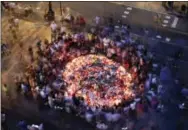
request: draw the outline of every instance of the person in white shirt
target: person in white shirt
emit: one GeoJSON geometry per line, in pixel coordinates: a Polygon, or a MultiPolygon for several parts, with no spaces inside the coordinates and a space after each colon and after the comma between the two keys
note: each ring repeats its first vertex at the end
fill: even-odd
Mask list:
{"type": "Polygon", "coordinates": [[[12,2],[9,2],[8,4],[9,8],[14,9],[16,8],[16,3],[12,2]]]}
{"type": "Polygon", "coordinates": [[[67,28],[65,26],[61,26],[60,31],[60,33],[62,33],[66,32],[67,28]]]}
{"type": "Polygon", "coordinates": [[[53,21],[50,26],[52,31],[55,32],[56,31],[58,26],[57,25],[54,21],[53,21]]]}
{"type": "Polygon", "coordinates": [[[157,84],[157,77],[154,75],[152,78],[151,82],[153,83],[151,84],[157,84]]]}
{"type": "Polygon", "coordinates": [[[111,115],[112,121],[115,122],[119,120],[121,116],[119,115],[121,114],[115,113],[111,115]]]}
{"type": "Polygon", "coordinates": [[[71,16],[72,15],[68,14],[65,16],[65,20],[70,21],[71,20],[71,16]]]}
{"type": "Polygon", "coordinates": [[[14,22],[15,27],[19,27],[19,20],[20,19],[16,18],[15,17],[14,22]]]}
{"type": "Polygon", "coordinates": [[[108,48],[107,51],[107,57],[111,58],[114,53],[115,55],[115,50],[112,48],[108,48]]]}
{"type": "Polygon", "coordinates": [[[42,89],[40,92],[41,97],[44,99],[46,98],[46,94],[42,89]]]}
{"type": "Polygon", "coordinates": [[[53,101],[54,99],[50,96],[48,96],[48,104],[50,107],[51,108],[55,107],[54,106],[54,102],[53,101]]]}
{"type": "Polygon", "coordinates": [[[85,118],[87,122],[91,122],[92,120],[93,115],[89,113],[86,112],[85,114],[85,118]]]}
{"type": "Polygon", "coordinates": [[[117,47],[123,47],[123,43],[119,41],[115,42],[117,47]]]}
{"type": "Polygon", "coordinates": [[[50,51],[51,55],[55,53],[55,50],[51,47],[50,46],[50,51]]]}
{"type": "Polygon", "coordinates": [[[110,41],[110,39],[105,37],[104,39],[103,37],[103,44],[105,53],[107,51],[105,50],[109,47],[110,41]]]}
{"type": "Polygon", "coordinates": [[[148,91],[150,88],[150,84],[151,84],[149,79],[148,78],[145,82],[145,87],[148,91]]]}
{"type": "Polygon", "coordinates": [[[23,93],[26,93],[28,90],[28,88],[25,84],[21,84],[21,88],[23,93]]]}
{"type": "Polygon", "coordinates": [[[76,42],[77,42],[79,38],[79,34],[75,34],[74,36],[73,34],[73,41],[76,42]]]}
{"type": "Polygon", "coordinates": [[[48,94],[53,90],[48,86],[46,86],[45,89],[47,94],[48,94]]]}
{"type": "Polygon", "coordinates": [[[95,19],[96,26],[98,26],[100,22],[100,17],[98,16],[96,16],[95,19]]]}
{"type": "Polygon", "coordinates": [[[136,106],[136,102],[132,102],[134,103],[130,104],[130,108],[133,110],[135,110],[136,106]]]}
{"type": "Polygon", "coordinates": [[[54,47],[57,51],[59,48],[58,43],[54,43],[54,47]]]}
{"type": "Polygon", "coordinates": [[[130,107],[131,106],[126,106],[128,107],[124,107],[123,111],[126,113],[129,111],[130,107]]]}
{"type": "Polygon", "coordinates": [[[163,91],[163,86],[160,84],[159,83],[157,90],[158,95],[159,94],[163,92],[164,90],[163,91]]]}
{"type": "Polygon", "coordinates": [[[43,128],[43,124],[40,124],[38,129],[41,130],[45,130],[43,128]]]}
{"type": "Polygon", "coordinates": [[[97,126],[96,127],[101,130],[105,130],[108,129],[108,126],[103,123],[97,123],[97,126]]]}
{"type": "Polygon", "coordinates": [[[50,26],[51,27],[52,35],[51,33],[52,37],[52,41],[55,40],[56,40],[57,34],[57,28],[58,28],[57,24],[53,21],[50,26]]]}
{"type": "Polygon", "coordinates": [[[108,122],[111,122],[112,120],[112,115],[109,111],[109,113],[105,113],[105,117],[108,122]]]}

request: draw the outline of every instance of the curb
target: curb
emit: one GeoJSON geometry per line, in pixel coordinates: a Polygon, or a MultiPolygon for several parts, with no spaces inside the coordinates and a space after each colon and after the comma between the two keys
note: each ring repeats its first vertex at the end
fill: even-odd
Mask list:
{"type": "Polygon", "coordinates": [[[123,6],[128,6],[139,9],[144,10],[151,12],[157,13],[160,14],[169,15],[168,12],[156,12],[156,11],[145,8],[142,8],[140,7],[127,5],[123,3],[122,4],[115,2],[109,2],[111,3],[123,6]]]}

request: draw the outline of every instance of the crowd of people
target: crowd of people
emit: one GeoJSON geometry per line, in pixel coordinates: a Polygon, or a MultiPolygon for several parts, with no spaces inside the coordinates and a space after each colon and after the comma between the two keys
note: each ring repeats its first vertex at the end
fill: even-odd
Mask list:
{"type": "Polygon", "coordinates": [[[18,3],[14,2],[2,2],[2,7],[3,11],[7,11],[9,14],[19,17],[25,17],[25,18],[31,15],[32,14],[33,14],[32,6],[31,5],[27,6],[19,5],[18,3]]]}
{"type": "MultiPolygon", "coordinates": [[[[39,108],[41,111],[47,107],[53,109],[65,111],[68,113],[74,113],[75,115],[85,119],[90,123],[94,125],[99,129],[111,129],[114,125],[116,121],[122,129],[127,129],[134,130],[135,128],[134,123],[128,123],[136,121],[143,113],[147,113],[151,109],[163,112],[165,107],[162,104],[160,94],[164,93],[164,89],[156,72],[160,68],[158,64],[153,63],[154,57],[152,53],[148,51],[146,46],[142,44],[139,40],[131,36],[131,30],[130,25],[122,24],[120,19],[117,24],[111,16],[105,21],[108,22],[101,27],[101,22],[102,18],[98,16],[95,17],[95,26],[82,30],[86,23],[85,19],[81,16],[75,17],[65,14],[63,22],[70,23],[72,30],[74,25],[80,25],[79,28],[72,32],[64,25],[59,26],[56,22],[52,22],[50,26],[52,33],[52,42],[47,40],[43,41],[39,40],[36,44],[36,50],[31,45],[28,49],[28,54],[31,60],[31,64],[27,68],[26,73],[21,77],[16,77],[15,80],[18,92],[23,93],[28,100],[31,97],[36,100],[39,108]]],[[[25,129],[42,129],[42,125],[38,126],[34,125],[26,127],[25,122],[20,122],[19,126],[25,129]]],[[[19,20],[11,18],[10,21],[10,29],[12,29],[14,34],[14,28],[18,28],[19,20]]],[[[3,86],[3,91],[7,92],[7,87],[5,83],[3,86]]],[[[155,125],[151,123],[150,127],[153,129],[157,129],[155,125]]],[[[3,50],[7,49],[7,45],[2,45],[3,50]]]]}
{"type": "Polygon", "coordinates": [[[138,93],[137,88],[134,89],[135,93],[133,92],[132,88],[131,81],[134,81],[133,76],[128,72],[121,66],[118,65],[120,64],[115,63],[111,60],[108,59],[104,56],[100,55],[96,55],[90,54],[92,55],[81,56],[75,59],[66,65],[65,71],[63,73],[63,78],[68,85],[70,87],[67,87],[65,94],[67,98],[71,98],[74,94],[77,97],[83,97],[85,102],[88,106],[98,107],[107,106],[119,105],[119,104],[123,99],[128,100],[138,93]]]}
{"type": "MultiPolygon", "coordinates": [[[[18,92],[21,92],[28,98],[32,97],[37,100],[39,109],[44,109],[47,105],[51,108],[64,110],[69,113],[72,112],[84,118],[89,122],[95,125],[99,129],[110,129],[113,123],[111,122],[124,121],[128,116],[131,120],[135,120],[140,115],[148,110],[148,108],[163,109],[156,94],[160,94],[163,90],[156,74],[154,74],[158,65],[152,63],[154,57],[139,40],[133,38],[130,34],[131,29],[129,25],[122,24],[119,20],[116,25],[112,17],[106,20],[108,22],[103,26],[101,28],[101,19],[98,15],[94,20],[95,22],[95,26],[90,27],[87,31],[80,29],[74,30],[74,32],[70,32],[65,25],[58,26],[54,21],[50,25],[52,33],[52,40],[50,43],[48,40],[42,41],[39,40],[36,44],[37,50],[37,56],[35,56],[35,50],[31,45],[28,49],[28,54],[31,59],[31,65],[29,65],[25,74],[21,78],[17,77],[15,80],[18,92]],[[72,64],[72,68],[68,65],[72,64]]],[[[82,28],[86,21],[81,15],[75,19],[77,25],[81,25],[80,27],[82,28]]],[[[70,24],[73,18],[71,15],[66,16],[64,21],[70,24]]],[[[133,126],[126,126],[130,129],[134,129],[133,126]]]]}
{"type": "MultiPolygon", "coordinates": [[[[42,123],[38,125],[34,124],[30,124],[28,123],[24,120],[18,122],[16,127],[21,130],[44,130],[43,123],[42,123]]],[[[7,113],[6,115],[3,111],[1,114],[1,120],[2,118],[1,123],[1,128],[4,130],[8,130],[12,128],[9,126],[9,119],[6,118],[8,118],[7,115],[7,113]]],[[[14,126],[11,127],[14,128],[14,126]]]]}
{"type": "Polygon", "coordinates": [[[43,124],[42,123],[39,125],[34,124],[30,125],[28,124],[24,121],[19,121],[17,125],[17,129],[18,128],[22,130],[45,130],[43,128],[43,124]]]}
{"type": "MultiPolygon", "coordinates": [[[[30,56],[32,64],[27,68],[27,71],[23,77],[15,80],[19,90],[27,97],[31,96],[38,101],[39,109],[44,109],[47,105],[51,108],[64,110],[69,113],[74,113],[85,119],[89,122],[95,125],[99,129],[110,129],[113,123],[111,122],[124,121],[128,116],[130,120],[135,120],[142,113],[146,112],[150,108],[160,109],[162,108],[156,95],[162,91],[162,86],[160,85],[156,74],[152,74],[158,66],[156,64],[152,64],[153,56],[141,43],[130,36],[130,27],[123,25],[112,26],[111,22],[106,27],[99,27],[98,24],[99,20],[96,27],[92,27],[86,32],[69,32],[64,25],[59,28],[56,23],[52,22],[51,26],[53,35],[53,41],[50,43],[47,39],[43,42],[39,40],[36,45],[37,47],[37,58],[34,58],[34,49],[29,46],[28,52],[30,56]],[[110,106],[102,104],[98,106],[89,104],[84,96],[83,92],[80,94],[76,93],[81,90],[74,90],[79,88],[74,88],[72,83],[78,75],[75,71],[80,70],[85,73],[90,72],[90,76],[92,76],[98,85],[100,80],[96,80],[107,75],[112,81],[113,75],[103,74],[100,76],[100,72],[91,70],[93,64],[82,66],[83,62],[88,62],[87,56],[96,56],[96,60],[94,67],[97,67],[96,62],[101,62],[97,56],[106,57],[108,60],[112,61],[116,64],[121,65],[127,72],[131,73],[131,90],[134,95],[130,100],[126,100],[126,98],[121,98],[119,102],[110,106]],[[84,57],[81,61],[76,60],[81,64],[76,63],[78,66],[67,69],[67,65],[69,64],[79,57],[84,57]],[[72,75],[67,76],[66,71],[72,75]],[[74,71],[70,69],[76,69],[74,71]]],[[[107,80],[105,87],[104,83],[99,87],[94,85],[93,81],[87,79],[87,74],[84,78],[77,78],[76,83],[82,79],[83,82],[87,81],[90,85],[86,84],[84,88],[84,83],[80,83],[79,89],[87,88],[89,91],[94,88],[100,88],[95,91],[99,91],[102,89],[113,87],[114,91],[119,89],[112,86],[109,82],[110,80],[107,80]]],[[[126,88],[125,93],[127,89],[127,85],[122,84],[116,86],[119,87],[126,88]]],[[[99,64],[99,69],[103,70],[106,62],[103,63],[101,68],[99,64]]],[[[101,96],[105,97],[105,92],[104,90],[101,96]]],[[[131,124],[128,129],[134,129],[131,124]]],[[[117,93],[113,93],[111,94],[116,96],[117,93]]],[[[128,77],[125,73],[123,76],[128,77]]],[[[122,92],[118,92],[120,96],[122,92]]],[[[108,72],[108,66],[107,68],[107,74],[108,72]]],[[[87,91],[87,96],[89,95],[87,91]]]]}

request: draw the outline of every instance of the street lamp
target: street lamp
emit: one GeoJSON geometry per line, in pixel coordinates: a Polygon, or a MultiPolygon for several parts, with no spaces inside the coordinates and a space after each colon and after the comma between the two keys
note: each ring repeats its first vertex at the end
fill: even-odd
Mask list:
{"type": "Polygon", "coordinates": [[[62,17],[62,9],[61,0],[60,2],[60,13],[62,17]]]}
{"type": "Polygon", "coordinates": [[[48,5],[49,7],[49,9],[47,14],[45,14],[45,19],[49,21],[53,21],[55,18],[55,14],[53,10],[52,9],[52,3],[50,1],[48,5]]]}

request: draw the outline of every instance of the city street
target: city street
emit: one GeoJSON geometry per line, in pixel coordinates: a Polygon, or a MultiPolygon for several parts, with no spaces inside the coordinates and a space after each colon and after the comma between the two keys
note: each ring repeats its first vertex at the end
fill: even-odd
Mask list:
{"type": "MultiPolygon", "coordinates": [[[[11,96],[11,102],[3,93],[2,98],[2,102],[3,110],[8,116],[11,126],[10,130],[18,130],[14,127],[19,120],[26,119],[30,124],[34,123],[38,124],[42,122],[46,124],[47,130],[94,130],[95,128],[84,120],[74,115],[63,112],[59,113],[52,110],[42,112],[38,110],[36,102],[25,99],[24,97],[17,94],[14,81],[15,77],[24,73],[26,68],[30,63],[28,52],[29,45],[36,48],[36,43],[39,39],[43,41],[46,39],[51,40],[51,31],[49,26],[43,19],[44,12],[48,7],[48,2],[21,2],[20,5],[31,5],[34,10],[34,14],[27,18],[28,19],[19,18],[19,28],[17,32],[17,40],[14,39],[9,31],[9,26],[8,19],[11,17],[2,11],[2,43],[10,44],[11,54],[1,58],[2,79],[2,83],[6,83],[8,86],[9,92],[11,96]],[[23,48],[20,48],[19,43],[23,43],[23,48]]],[[[99,16],[103,18],[113,15],[115,20],[122,19],[123,21],[131,26],[131,32],[139,36],[145,36],[144,29],[148,29],[150,33],[147,38],[149,45],[149,51],[154,52],[160,61],[165,61],[181,48],[183,48],[184,56],[178,61],[179,69],[176,74],[183,80],[188,82],[187,77],[188,69],[186,69],[188,65],[188,19],[183,19],[167,14],[161,14],[162,23],[156,23],[154,18],[158,14],[155,12],[144,10],[124,5],[124,6],[108,2],[61,2],[63,7],[70,7],[72,13],[83,15],[86,19],[87,23],[91,25],[95,16],[99,16]],[[170,42],[165,42],[166,38],[170,38],[170,42]],[[161,38],[157,38],[157,36],[161,36],[161,38]]],[[[160,115],[155,113],[152,119],[157,120],[161,123],[161,130],[167,130],[163,128],[167,128],[170,130],[175,130],[175,123],[178,119],[180,114],[175,106],[171,104],[169,106],[170,112],[165,114],[167,118],[174,118],[174,120],[167,119],[166,121],[160,120],[160,115]],[[166,122],[169,126],[165,126],[166,122]],[[174,124],[171,125],[172,121],[174,124]]],[[[52,7],[58,18],[60,13],[59,2],[52,2],[52,7]]],[[[147,115],[148,119],[152,115],[147,115]]],[[[147,123],[147,119],[142,122],[147,123]]],[[[142,120],[138,124],[141,125],[142,120]]]]}
{"type": "Polygon", "coordinates": [[[2,107],[1,111],[5,114],[6,114],[6,118],[7,122],[6,122],[8,126],[8,130],[20,130],[17,126],[18,122],[24,120],[26,121],[28,125],[36,124],[37,125],[41,124],[43,121],[44,125],[44,129],[47,130],[53,130],[51,129],[59,130],[61,130],[56,127],[56,126],[51,124],[48,122],[44,122],[44,120],[43,120],[38,117],[29,115],[31,117],[28,117],[28,115],[23,115],[23,113],[17,113],[19,112],[13,109],[9,109],[5,108],[2,107]]]}
{"type": "MultiPolygon", "coordinates": [[[[181,24],[182,22],[187,23],[186,21],[188,21],[187,19],[182,19],[180,25],[178,22],[177,24],[177,28],[172,28],[168,25],[172,25],[175,18],[175,16],[170,16],[167,27],[163,27],[162,24],[158,24],[154,21],[154,17],[157,13],[145,10],[137,9],[138,8],[127,9],[128,7],[126,6],[118,5],[108,2],[63,2],[63,5],[69,7],[73,10],[78,12],[86,17],[88,21],[90,21],[95,18],[96,14],[102,17],[108,17],[109,15],[113,15],[115,20],[116,19],[125,19],[124,22],[130,24],[132,29],[134,33],[142,35],[144,35],[144,33],[139,31],[144,28],[150,29],[155,31],[154,35],[152,32],[151,37],[157,38],[156,37],[157,35],[161,35],[163,42],[167,37],[171,39],[171,42],[176,44],[180,44],[181,43],[175,43],[180,39],[185,42],[181,44],[186,44],[184,43],[188,40],[188,28],[187,30],[188,25],[184,24],[181,24]],[[127,16],[126,18],[122,18],[122,14],[127,16]],[[181,26],[180,28],[178,27],[181,26]]],[[[170,15],[161,14],[162,16],[162,21],[165,20],[165,17],[170,15]]],[[[53,2],[53,8],[58,7],[58,3],[53,2]]]]}
{"type": "MultiPolygon", "coordinates": [[[[114,18],[114,19],[118,20],[122,19],[124,23],[130,24],[132,29],[133,33],[144,36],[144,32],[143,29],[145,29],[152,30],[149,37],[157,39],[156,36],[159,35],[161,36],[161,41],[165,41],[166,38],[170,38],[171,40],[170,42],[175,44],[188,46],[186,41],[188,41],[188,20],[184,18],[177,18],[174,16],[167,14],[162,13],[162,14],[150,11],[124,5],[118,5],[113,3],[107,2],[62,2],[62,6],[65,7],[70,7],[71,11],[74,12],[78,12],[78,14],[83,15],[86,19],[88,23],[92,23],[93,20],[97,15],[103,18],[104,17],[109,17],[111,14],[114,18]],[[156,23],[154,17],[158,15],[157,14],[161,15],[161,23],[156,23]],[[121,17],[124,16],[126,17],[121,17]]],[[[60,2],[52,2],[52,6],[55,11],[56,9],[56,14],[58,15],[60,10],[59,3],[60,2]]],[[[39,1],[34,3],[32,2],[27,2],[26,4],[29,4],[33,6],[40,5],[39,1]]],[[[49,4],[44,2],[42,4],[43,6],[49,4]]],[[[21,3],[25,4],[25,2],[21,3]]]]}
{"type": "MultiPolygon", "coordinates": [[[[138,9],[136,8],[132,8],[132,10],[126,6],[119,5],[108,2],[62,2],[62,5],[66,7],[70,7],[73,11],[79,12],[79,14],[83,15],[89,23],[92,23],[92,21],[97,15],[101,17],[107,17],[111,15],[112,14],[113,15],[115,19],[121,19],[122,15],[126,15],[125,11],[128,12],[124,22],[130,24],[131,26],[131,32],[132,32],[140,36],[144,36],[145,34],[143,30],[143,28],[147,28],[150,32],[148,37],[147,38],[154,44],[152,44],[148,46],[152,46],[152,51],[156,52],[160,57],[162,61],[166,61],[168,56],[172,56],[174,52],[178,51],[181,48],[183,48],[184,55],[179,63],[178,62],[180,70],[177,72],[180,78],[187,82],[186,78],[187,80],[186,74],[188,73],[187,69],[185,69],[188,64],[188,46],[187,42],[188,40],[188,30],[181,30],[178,26],[182,26],[180,27],[184,29],[188,26],[186,21],[188,21],[187,19],[180,19],[179,18],[176,29],[171,27],[175,18],[175,16],[165,14],[161,14],[163,19],[164,20],[166,16],[170,16],[167,27],[163,27],[162,24],[158,24],[154,21],[154,17],[158,13],[145,10],[138,9]],[[167,38],[171,38],[170,42],[166,42],[165,39],[167,38]],[[160,38],[156,38],[158,35],[162,37],[160,38]],[[186,24],[184,24],[178,23],[182,22],[186,23],[186,24]]],[[[59,3],[57,2],[53,2],[53,8],[59,8],[59,3]]]]}
{"type": "MultiPolygon", "coordinates": [[[[86,130],[92,130],[92,126],[89,125],[89,124],[75,116],[76,115],[71,115],[64,112],[60,114],[60,113],[55,114],[58,116],[52,118],[51,114],[55,112],[51,111],[47,111],[41,112],[39,111],[35,102],[26,100],[23,96],[19,96],[16,91],[16,87],[14,83],[14,80],[16,76],[21,75],[23,74],[27,66],[30,62],[28,55],[28,47],[31,46],[35,48],[36,48],[36,43],[39,37],[43,42],[45,38],[46,39],[50,40],[51,38],[51,34],[50,27],[45,25],[43,20],[41,23],[41,21],[33,22],[37,19],[33,18],[28,18],[28,20],[20,19],[20,26],[16,36],[18,36],[17,40],[13,39],[11,33],[7,31],[9,26],[8,21],[9,16],[6,15],[8,14],[3,14],[2,21],[2,42],[10,45],[11,52],[8,56],[2,57],[2,83],[6,83],[8,86],[8,90],[11,96],[11,98],[10,96],[11,101],[7,99],[7,97],[2,94],[2,107],[5,107],[5,113],[8,113],[8,120],[12,118],[12,120],[10,120],[10,124],[12,124],[10,130],[16,130],[15,126],[17,121],[21,120],[25,120],[31,123],[38,123],[47,122],[47,124],[53,123],[52,127],[53,126],[57,126],[57,130],[59,129],[61,130],[63,129],[68,130],[77,129],[86,130]],[[23,43],[23,47],[22,50],[19,46],[19,42],[23,43]],[[62,121],[57,117],[61,116],[62,121]],[[38,121],[34,119],[36,118],[40,118],[38,121]]],[[[52,129],[56,129],[56,127],[55,128],[52,129]]]]}

